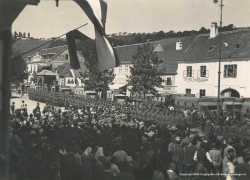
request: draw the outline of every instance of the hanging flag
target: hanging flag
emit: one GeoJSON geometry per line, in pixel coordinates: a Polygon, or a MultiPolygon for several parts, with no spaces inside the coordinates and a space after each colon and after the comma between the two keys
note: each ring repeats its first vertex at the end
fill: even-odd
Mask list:
{"type": "Polygon", "coordinates": [[[108,41],[107,38],[105,31],[106,18],[107,14],[107,3],[101,0],[74,0],[84,11],[94,25],[95,28],[96,44],[97,53],[99,68],[101,71],[120,66],[120,63],[114,50],[108,41]]]}
{"type": "Polygon", "coordinates": [[[66,34],[66,38],[68,46],[69,53],[70,59],[70,64],[73,69],[79,69],[80,67],[79,58],[78,60],[76,45],[75,39],[78,39],[82,41],[89,39],[90,39],[90,38],[83,34],[79,31],[78,30],[74,30],[72,31],[71,31],[66,34]]]}

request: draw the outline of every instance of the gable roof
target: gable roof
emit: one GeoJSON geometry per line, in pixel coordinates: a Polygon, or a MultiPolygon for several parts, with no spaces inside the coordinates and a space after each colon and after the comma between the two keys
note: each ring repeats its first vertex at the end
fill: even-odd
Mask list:
{"type": "MultiPolygon", "coordinates": [[[[221,57],[222,59],[233,58],[245,58],[250,57],[250,30],[248,29],[242,29],[233,31],[226,32],[222,32],[221,51],[221,57]],[[239,45],[237,48],[237,44],[239,45]]],[[[209,38],[209,34],[198,35],[197,37],[184,53],[182,59],[181,57],[181,61],[204,60],[215,59],[219,59],[220,36],[218,35],[214,38],[209,38]]]]}
{"type": "Polygon", "coordinates": [[[158,58],[163,59],[163,63],[160,64],[160,69],[166,68],[165,75],[173,75],[177,74],[178,62],[178,60],[180,60],[184,52],[189,46],[193,41],[195,37],[187,36],[188,37],[169,38],[163,39],[159,41],[160,44],[164,51],[160,52],[157,52],[158,56],[158,58]],[[176,43],[177,41],[181,41],[182,43],[182,50],[176,50],[176,43]]]}
{"type": "Polygon", "coordinates": [[[53,72],[48,70],[44,70],[42,71],[38,73],[37,72],[37,76],[55,76],[57,75],[53,72]]]}
{"type": "MultiPolygon", "coordinates": [[[[115,51],[117,55],[119,60],[120,60],[121,64],[127,64],[131,63],[131,58],[132,58],[131,56],[132,52],[136,51],[138,46],[144,45],[142,44],[144,43],[141,43],[137,44],[127,45],[114,47],[114,51],[115,51]]],[[[150,45],[154,47],[156,47],[156,46],[159,42],[157,41],[155,42],[150,42],[150,45]]]]}

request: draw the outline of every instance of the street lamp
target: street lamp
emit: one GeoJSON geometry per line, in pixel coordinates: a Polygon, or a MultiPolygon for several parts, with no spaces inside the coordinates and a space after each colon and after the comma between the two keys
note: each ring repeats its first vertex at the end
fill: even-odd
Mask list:
{"type": "MultiPolygon", "coordinates": [[[[223,0],[221,0],[221,4],[220,7],[221,5],[220,21],[220,39],[219,44],[220,42],[219,47],[219,64],[218,79],[218,93],[217,108],[217,118],[219,122],[220,114],[220,83],[221,67],[221,49],[222,35],[221,30],[222,32],[222,14],[223,4],[223,0]]],[[[216,4],[218,3],[218,0],[216,0],[212,1],[216,4]]]]}

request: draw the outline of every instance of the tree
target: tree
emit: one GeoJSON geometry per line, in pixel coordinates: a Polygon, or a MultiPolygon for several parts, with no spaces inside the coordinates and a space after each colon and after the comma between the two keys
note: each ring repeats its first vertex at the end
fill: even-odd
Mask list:
{"type": "Polygon", "coordinates": [[[65,40],[59,39],[58,40],[52,41],[48,47],[49,48],[51,48],[65,45],[67,42],[65,40]]]}
{"type": "Polygon", "coordinates": [[[22,37],[22,33],[20,31],[19,33],[19,37],[22,37]]]}
{"type": "Polygon", "coordinates": [[[22,34],[24,39],[25,37],[26,39],[26,33],[25,32],[22,34]]]}
{"type": "Polygon", "coordinates": [[[30,33],[28,31],[28,38],[30,38],[30,33]]]}
{"type": "Polygon", "coordinates": [[[84,74],[83,76],[84,90],[86,91],[90,90],[98,92],[103,92],[103,98],[106,94],[107,89],[108,91],[108,84],[114,84],[112,83],[115,77],[113,68],[111,69],[103,71],[103,72],[99,70],[98,63],[96,47],[95,45],[92,45],[90,49],[88,55],[87,53],[85,65],[87,69],[84,74]]]}
{"type": "Polygon", "coordinates": [[[18,36],[18,34],[15,30],[14,35],[16,39],[18,36]]]}
{"type": "Polygon", "coordinates": [[[159,59],[157,53],[153,51],[153,47],[148,43],[146,44],[141,45],[143,46],[138,46],[137,51],[132,53],[132,62],[133,66],[130,67],[130,71],[131,73],[129,77],[128,75],[128,85],[132,86],[132,92],[135,92],[140,94],[141,96],[142,94],[145,100],[145,94],[149,93],[156,94],[157,94],[157,89],[156,91],[155,87],[162,87],[163,80],[161,76],[165,70],[166,69],[161,69],[160,71],[159,66],[161,62],[163,61],[159,59]]]}
{"type": "Polygon", "coordinates": [[[20,56],[20,54],[18,51],[17,53],[13,53],[14,55],[12,57],[11,63],[12,71],[11,82],[18,84],[18,83],[22,83],[24,79],[27,79],[28,77],[28,72],[26,70],[27,64],[26,66],[26,62],[22,57],[18,57],[20,56]]]}

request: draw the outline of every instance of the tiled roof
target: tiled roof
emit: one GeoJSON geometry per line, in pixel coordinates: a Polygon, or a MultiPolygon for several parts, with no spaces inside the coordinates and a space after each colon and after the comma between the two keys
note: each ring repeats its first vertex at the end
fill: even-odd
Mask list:
{"type": "MultiPolygon", "coordinates": [[[[138,46],[141,46],[142,44],[141,42],[140,44],[136,44],[121,46],[114,47],[114,52],[115,50],[121,63],[124,64],[131,63],[131,61],[132,55],[131,57],[132,52],[136,51],[138,46]]],[[[154,48],[159,42],[157,41],[155,42],[150,42],[150,46],[151,44],[154,48]]]]}
{"type": "Polygon", "coordinates": [[[166,73],[164,74],[168,75],[177,74],[178,61],[182,56],[183,53],[189,46],[193,41],[195,37],[188,36],[188,37],[169,38],[161,40],[159,42],[164,51],[157,52],[159,58],[164,60],[162,64],[160,64],[160,68],[166,68],[166,73]],[[177,41],[181,41],[182,43],[182,50],[176,50],[176,43],[177,41]]]}
{"type": "MultiPolygon", "coordinates": [[[[248,29],[240,29],[242,30],[237,30],[233,31],[225,32],[222,33],[221,53],[221,57],[222,59],[233,58],[245,58],[250,57],[250,30],[248,29]],[[237,46],[238,43],[238,48],[237,46]]],[[[214,38],[209,39],[209,34],[205,34],[203,35],[199,35],[184,53],[182,59],[180,60],[184,61],[197,60],[218,59],[219,57],[219,48],[220,36],[218,35],[214,38]]]]}
{"type": "Polygon", "coordinates": [[[39,76],[55,76],[57,75],[53,72],[48,70],[44,70],[36,74],[39,76]]]}
{"type": "Polygon", "coordinates": [[[57,73],[60,75],[61,74],[63,70],[64,70],[69,66],[64,65],[60,65],[58,66],[57,67],[57,73]]]}
{"type": "Polygon", "coordinates": [[[53,54],[57,55],[58,54],[62,52],[68,48],[68,46],[66,45],[62,46],[60,46],[51,48],[41,49],[40,52],[41,55],[50,54],[50,53],[53,54]]]}
{"type": "Polygon", "coordinates": [[[165,74],[177,74],[177,68],[178,66],[177,59],[181,57],[182,56],[175,56],[176,55],[172,52],[174,51],[165,51],[161,52],[157,52],[158,56],[158,58],[163,59],[163,63],[161,63],[159,67],[160,67],[160,69],[166,68],[165,74]],[[172,58],[171,56],[172,55],[176,57],[177,58],[172,58]],[[171,58],[169,58],[170,56],[171,58]]]}
{"type": "Polygon", "coordinates": [[[159,40],[159,42],[162,47],[164,51],[175,51],[178,55],[182,54],[184,50],[186,50],[196,37],[197,36],[188,36],[186,37],[171,38],[167,38],[165,39],[159,40]],[[177,41],[181,41],[182,43],[182,50],[180,50],[176,51],[176,43],[177,41]]]}

